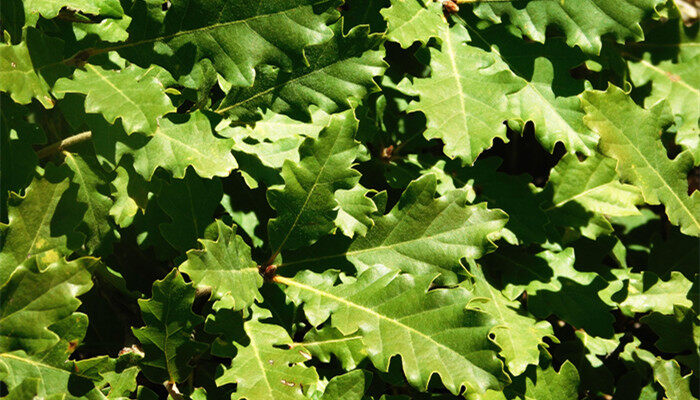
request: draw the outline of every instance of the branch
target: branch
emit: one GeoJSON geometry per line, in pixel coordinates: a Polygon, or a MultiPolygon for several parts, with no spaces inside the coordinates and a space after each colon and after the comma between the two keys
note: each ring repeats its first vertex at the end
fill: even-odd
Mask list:
{"type": "Polygon", "coordinates": [[[86,131],[69,137],[45,147],[39,150],[37,153],[38,158],[42,159],[59,152],[68,147],[87,140],[91,139],[92,135],[91,131],[86,131]]]}

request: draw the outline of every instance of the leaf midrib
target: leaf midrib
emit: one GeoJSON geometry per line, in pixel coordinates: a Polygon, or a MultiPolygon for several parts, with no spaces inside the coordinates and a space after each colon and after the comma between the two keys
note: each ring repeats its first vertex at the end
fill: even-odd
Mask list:
{"type": "Polygon", "coordinates": [[[432,343],[436,346],[457,355],[474,367],[481,370],[478,366],[474,365],[471,361],[453,349],[437,341],[430,336],[410,326],[404,324],[397,320],[388,317],[373,310],[356,303],[304,284],[288,278],[277,275],[273,281],[289,286],[293,286],[303,290],[306,290],[320,296],[333,300],[371,315],[379,319],[384,320],[405,330],[414,333],[432,343]]]}

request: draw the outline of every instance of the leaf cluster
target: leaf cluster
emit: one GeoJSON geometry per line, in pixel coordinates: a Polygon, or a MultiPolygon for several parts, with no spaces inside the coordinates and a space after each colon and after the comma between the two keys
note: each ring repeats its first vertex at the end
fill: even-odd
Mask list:
{"type": "Polygon", "coordinates": [[[698,399],[700,324],[698,302],[700,215],[700,62],[697,10],[682,0],[265,0],[3,0],[0,15],[0,393],[2,399],[270,400],[539,399],[698,399]]]}

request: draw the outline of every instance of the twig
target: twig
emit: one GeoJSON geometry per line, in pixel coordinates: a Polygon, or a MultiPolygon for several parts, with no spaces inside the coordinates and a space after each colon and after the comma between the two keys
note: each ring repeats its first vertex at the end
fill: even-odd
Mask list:
{"type": "Polygon", "coordinates": [[[92,135],[92,131],[87,131],[69,137],[45,147],[39,150],[37,153],[38,158],[42,159],[59,152],[66,148],[71,146],[91,139],[92,135]]]}

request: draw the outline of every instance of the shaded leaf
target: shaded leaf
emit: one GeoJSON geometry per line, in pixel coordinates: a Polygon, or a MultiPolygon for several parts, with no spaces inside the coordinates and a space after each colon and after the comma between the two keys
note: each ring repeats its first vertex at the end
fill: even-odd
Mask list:
{"type": "Polygon", "coordinates": [[[203,323],[203,318],[193,313],[191,309],[195,294],[195,290],[191,284],[187,284],[177,270],[173,270],[162,280],[156,281],[153,285],[153,291],[151,299],[147,300],[140,299],[139,302],[145,326],[138,329],[132,328],[133,333],[143,346],[145,357],[140,363],[142,372],[152,381],[159,384],[166,380],[173,382],[183,382],[192,371],[192,367],[189,363],[192,358],[205,350],[207,346],[203,343],[195,341],[190,336],[195,326],[203,323]]]}

